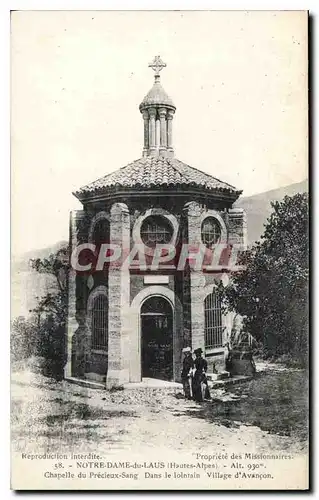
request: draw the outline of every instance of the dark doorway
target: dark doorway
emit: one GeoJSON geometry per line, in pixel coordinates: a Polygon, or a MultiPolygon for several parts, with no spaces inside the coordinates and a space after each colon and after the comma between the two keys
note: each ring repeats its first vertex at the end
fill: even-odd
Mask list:
{"type": "Polygon", "coordinates": [[[141,309],[141,327],[142,359],[142,377],[147,377],[168,380],[173,380],[173,312],[170,303],[165,299],[158,296],[154,296],[145,301],[141,309]]]}

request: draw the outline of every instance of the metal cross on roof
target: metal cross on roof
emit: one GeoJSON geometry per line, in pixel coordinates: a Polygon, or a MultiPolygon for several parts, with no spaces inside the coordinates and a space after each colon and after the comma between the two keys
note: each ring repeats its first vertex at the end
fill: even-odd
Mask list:
{"type": "Polygon", "coordinates": [[[166,63],[165,63],[161,60],[160,56],[155,56],[153,62],[149,63],[149,65],[148,66],[152,68],[155,72],[155,76],[159,76],[160,71],[165,67],[166,67],[166,63]]]}

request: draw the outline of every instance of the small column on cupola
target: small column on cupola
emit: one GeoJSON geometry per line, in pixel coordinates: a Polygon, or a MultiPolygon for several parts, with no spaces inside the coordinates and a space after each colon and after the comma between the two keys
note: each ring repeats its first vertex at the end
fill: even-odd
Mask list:
{"type": "Polygon", "coordinates": [[[166,122],[167,109],[165,108],[161,108],[159,109],[160,129],[160,142],[159,151],[160,155],[165,155],[165,154],[167,150],[167,120],[166,122]]]}
{"type": "Polygon", "coordinates": [[[172,121],[176,108],[171,99],[164,90],[160,82],[160,71],[167,65],[161,60],[160,56],[156,56],[153,62],[148,65],[155,71],[155,80],[153,86],[143,100],[139,107],[143,117],[144,123],[144,140],[143,157],[152,156],[174,156],[172,137],[172,121]]]}
{"type": "Polygon", "coordinates": [[[172,123],[174,114],[174,110],[170,109],[169,108],[167,115],[167,150],[168,156],[174,156],[173,141],[173,137],[172,132],[173,132],[172,128],[172,123]]]}
{"type": "Polygon", "coordinates": [[[150,108],[148,109],[149,117],[149,155],[156,154],[157,149],[156,142],[156,108],[150,108]]]}
{"type": "Polygon", "coordinates": [[[147,156],[147,153],[149,149],[149,114],[147,110],[144,110],[142,114],[143,115],[144,125],[144,141],[143,156],[147,156]]]}

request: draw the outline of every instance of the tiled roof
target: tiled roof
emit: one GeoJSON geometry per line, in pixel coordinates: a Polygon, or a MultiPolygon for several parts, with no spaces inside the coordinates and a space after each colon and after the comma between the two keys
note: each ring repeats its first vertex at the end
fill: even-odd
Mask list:
{"type": "Polygon", "coordinates": [[[174,158],[156,156],[158,157],[143,157],[114,172],[103,177],[83,187],[73,194],[80,198],[105,191],[120,187],[130,189],[146,189],[164,187],[185,186],[199,188],[204,190],[223,191],[232,194],[238,194],[242,193],[229,184],[221,181],[174,158]]]}
{"type": "Polygon", "coordinates": [[[140,109],[146,106],[156,105],[160,105],[169,106],[175,108],[175,107],[172,100],[165,91],[159,81],[155,81],[154,85],[144,98],[141,104],[140,105],[140,109]]]}

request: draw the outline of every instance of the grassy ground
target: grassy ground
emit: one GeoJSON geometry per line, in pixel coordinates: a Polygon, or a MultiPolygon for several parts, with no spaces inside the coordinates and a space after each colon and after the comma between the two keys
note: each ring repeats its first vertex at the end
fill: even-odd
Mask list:
{"type": "Polygon", "coordinates": [[[203,405],[200,413],[196,412],[196,416],[226,426],[253,425],[272,434],[294,437],[297,441],[306,441],[308,430],[307,422],[308,418],[308,380],[305,372],[301,370],[272,372],[258,374],[255,379],[236,386],[230,386],[228,392],[236,397],[223,400],[223,398],[213,397],[212,405],[203,405]]]}
{"type": "Polygon", "coordinates": [[[108,453],[113,449],[131,448],[137,446],[160,447],[167,446],[179,450],[195,448],[208,449],[269,451],[282,450],[301,452],[307,448],[307,375],[305,371],[285,370],[259,374],[256,379],[228,389],[212,391],[212,401],[199,404],[184,400],[179,389],[155,389],[147,388],[110,392],[76,386],[63,381],[57,382],[26,370],[12,375],[12,439],[15,451],[64,451],[68,448],[86,452],[99,450],[108,453]]]}

